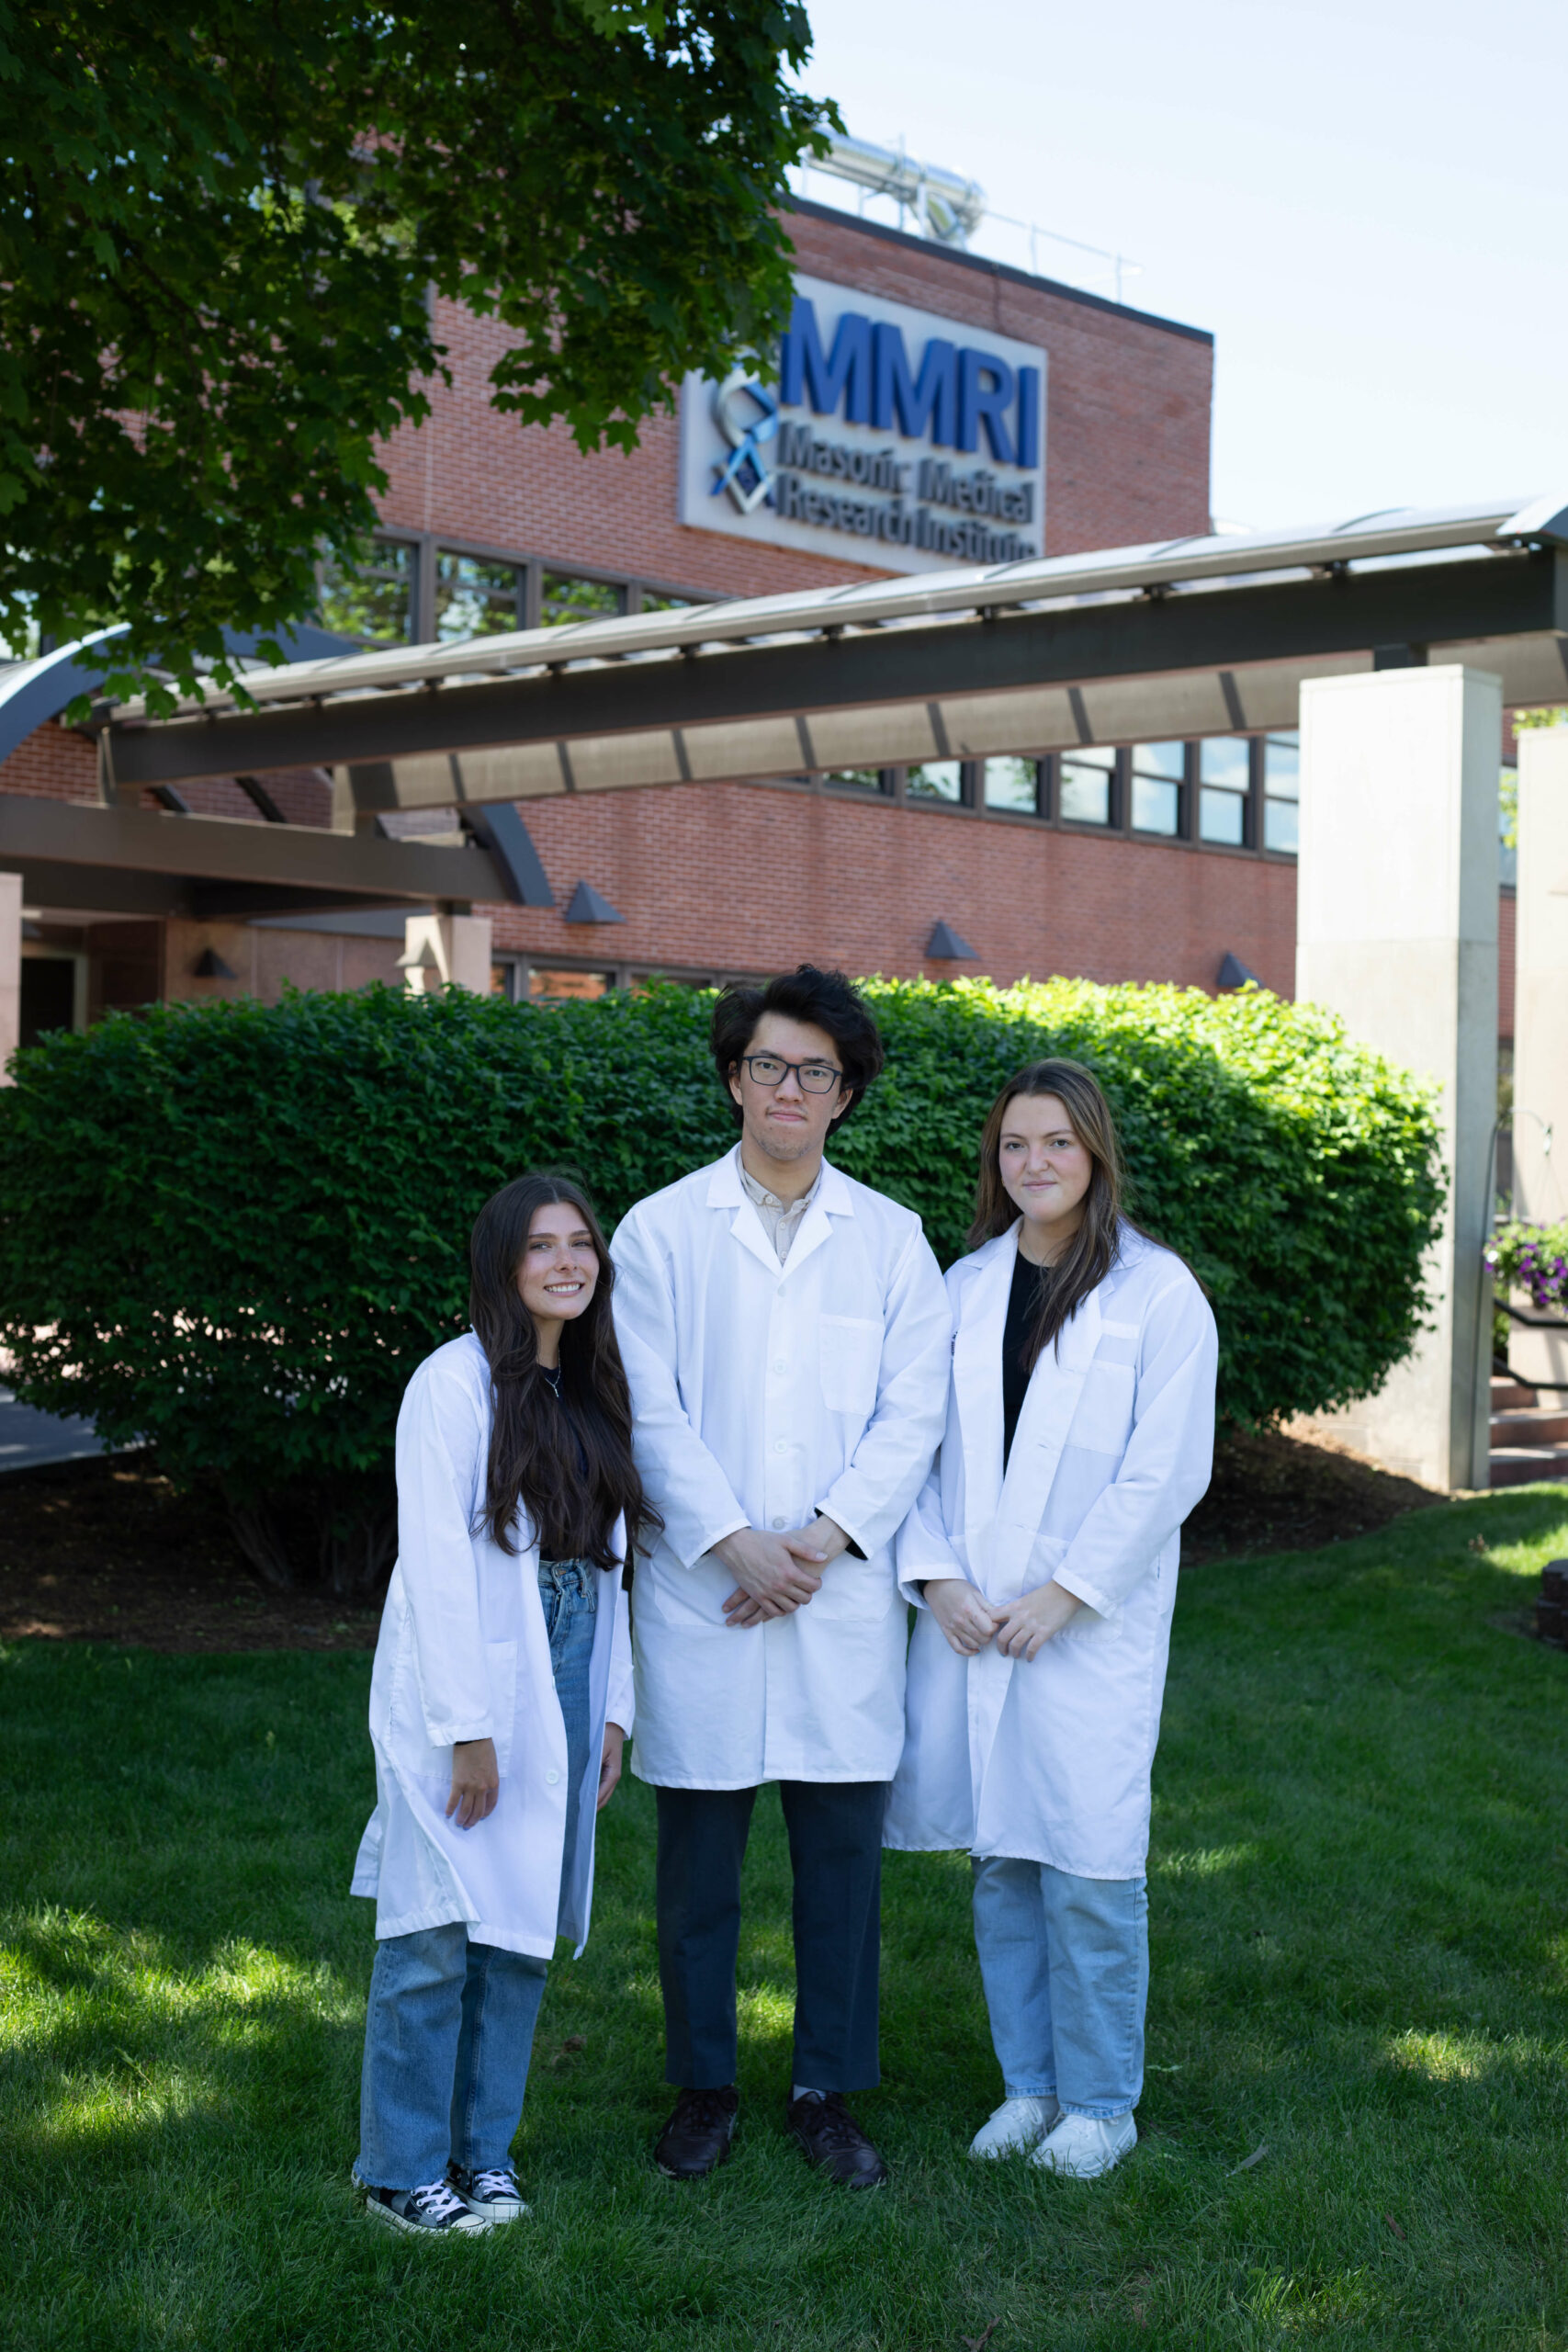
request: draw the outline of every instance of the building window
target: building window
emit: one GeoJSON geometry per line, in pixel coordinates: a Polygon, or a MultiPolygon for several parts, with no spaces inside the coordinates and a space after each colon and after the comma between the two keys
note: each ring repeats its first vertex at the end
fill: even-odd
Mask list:
{"type": "Polygon", "coordinates": [[[375,541],[370,560],[351,572],[328,564],[322,567],[320,594],[320,622],[326,630],[368,646],[407,642],[412,640],[416,590],[417,548],[411,542],[385,539],[375,541]]]}
{"type": "Polygon", "coordinates": [[[1247,738],[1229,737],[1204,740],[1197,745],[1199,790],[1199,835],[1202,841],[1221,845],[1246,846],[1247,815],[1251,774],[1251,745],[1247,738]]]}
{"type": "Polygon", "coordinates": [[[528,967],[528,997],[534,1001],[595,1001],[613,990],[617,986],[615,971],[591,971],[535,967],[528,967]]]}
{"type": "Polygon", "coordinates": [[[547,571],[543,575],[541,601],[541,625],[550,627],[590,621],[619,614],[624,608],[624,591],[614,583],[547,571]]]}
{"type": "Polygon", "coordinates": [[[1264,846],[1270,851],[1296,854],[1298,843],[1299,761],[1299,736],[1296,731],[1268,735],[1263,743],[1265,810],[1264,846]]]}
{"type": "Polygon", "coordinates": [[[959,806],[964,799],[962,762],[955,760],[941,760],[912,764],[907,769],[906,794],[908,798],[934,800],[959,806]]]}
{"type": "Polygon", "coordinates": [[[1009,756],[988,758],[980,763],[983,803],[987,808],[1012,813],[1039,814],[1042,808],[1042,763],[1036,759],[1009,756]]]}
{"type": "Polygon", "coordinates": [[[1118,755],[1114,750],[1100,747],[1083,747],[1061,755],[1059,773],[1058,814],[1065,821],[1105,827],[1112,822],[1112,788],[1118,755]]]}
{"type": "Polygon", "coordinates": [[[462,555],[442,548],[435,554],[434,603],[434,632],[439,642],[454,642],[479,636],[513,632],[523,628],[524,571],[522,566],[462,555]]]}
{"type": "Polygon", "coordinates": [[[644,588],[639,594],[639,609],[644,615],[680,611],[693,608],[694,599],[668,594],[644,588]]]}
{"type": "Polygon", "coordinates": [[[1180,827],[1181,793],[1186,773],[1186,745],[1179,741],[1134,745],[1131,754],[1132,791],[1132,823],[1134,830],[1175,838],[1180,827]]]}

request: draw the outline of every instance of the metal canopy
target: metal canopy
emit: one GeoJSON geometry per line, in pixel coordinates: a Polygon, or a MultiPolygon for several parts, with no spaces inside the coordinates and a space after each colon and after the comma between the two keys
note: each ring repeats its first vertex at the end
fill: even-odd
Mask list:
{"type": "Polygon", "coordinates": [[[1304,531],[1221,536],[585,623],[446,645],[395,649],[246,674],[242,686],[158,722],[129,708],[103,730],[106,790],[299,764],[333,764],[360,811],[516,800],[572,791],[741,777],[1292,725],[1302,679],[1398,660],[1464,660],[1502,673],[1508,702],[1554,698],[1568,689],[1568,503],[1550,496],[1530,504],[1384,514],[1304,531]]]}
{"type": "Polygon", "coordinates": [[[208,920],[305,910],[498,900],[509,891],[490,851],[476,845],[457,848],[285,824],[254,823],[0,794],[0,867],[21,873],[25,901],[48,908],[88,909],[104,915],[187,915],[208,920]]]}

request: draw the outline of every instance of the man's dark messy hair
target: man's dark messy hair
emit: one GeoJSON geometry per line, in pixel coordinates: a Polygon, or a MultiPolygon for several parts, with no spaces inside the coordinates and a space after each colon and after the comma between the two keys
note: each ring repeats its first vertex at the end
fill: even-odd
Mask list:
{"type": "Polygon", "coordinates": [[[789,974],[778,976],[763,985],[735,983],[722,989],[714,1007],[711,1040],[716,1068],[739,1128],[742,1114],[728,1091],[728,1081],[750,1047],[761,1019],[770,1012],[817,1027],[833,1038],[839,1065],[844,1072],[842,1105],[831,1124],[835,1130],[849,1114],[883,1068],[885,1056],[881,1035],[864,999],[845,974],[803,963],[789,974]]]}

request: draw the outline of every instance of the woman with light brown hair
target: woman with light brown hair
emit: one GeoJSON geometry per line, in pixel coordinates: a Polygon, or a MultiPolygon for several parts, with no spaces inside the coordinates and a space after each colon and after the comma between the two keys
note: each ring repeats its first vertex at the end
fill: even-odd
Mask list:
{"type": "Polygon", "coordinates": [[[976,2158],[1026,2150],[1043,2169],[1083,2178],[1107,2171],[1135,2143],[1148,1971],[1145,1880],[1152,1768],[1163,1691],[1181,1523],[1205,1490],[1211,1474],[1217,1338],[1201,1287],[1182,1261],[1141,1232],[1124,1214],[1115,1122],[1098,1081],[1082,1065],[1056,1058],[1024,1067],[1002,1089],[986,1123],[971,1250],[946,1275],[955,1327],[948,1419],[936,1465],[898,1540],[898,1579],[919,1613],[908,1662],[906,1747],[890,1801],[886,1842],[898,1848],[971,1852],[976,1943],[1005,2099],[971,2143],[976,2158]]]}

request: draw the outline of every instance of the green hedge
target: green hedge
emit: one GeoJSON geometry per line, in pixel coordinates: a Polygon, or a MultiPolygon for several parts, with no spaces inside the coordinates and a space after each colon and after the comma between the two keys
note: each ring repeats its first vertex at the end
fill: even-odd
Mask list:
{"type": "MultiPolygon", "coordinates": [[[[151,1009],[21,1052],[0,1103],[0,1340],[15,1359],[17,1395],[44,1409],[88,1412],[109,1440],[150,1437],[175,1478],[220,1477],[257,1563],[277,1575],[314,1528],[340,1587],[372,1578],[386,1556],[385,1476],[399,1395],[421,1355],[464,1325],[466,1232],[479,1204],[504,1180],[540,1160],[576,1165],[612,1223],[637,1199],[722,1151],[735,1133],[706,1055],[707,996],[668,987],[591,1004],[517,1008],[458,992],[419,999],[388,990],[151,1009]]],[[[1416,1086],[1348,1042],[1337,1020],[1252,989],[1213,1001],[1195,991],[1061,981],[999,991],[986,984],[868,983],[888,1049],[887,1069],[833,1148],[839,1164],[918,1209],[943,1263],[964,1246],[982,1115],[1001,1079],[1022,1059],[1055,1051],[1097,1069],[1119,1114],[1139,1217],[1187,1257],[1209,1288],[1220,1324],[1222,1409],[1246,1422],[1325,1407],[1370,1391],[1406,1350],[1420,1321],[1420,1257],[1441,1204],[1433,1115],[1416,1086]]]]}

